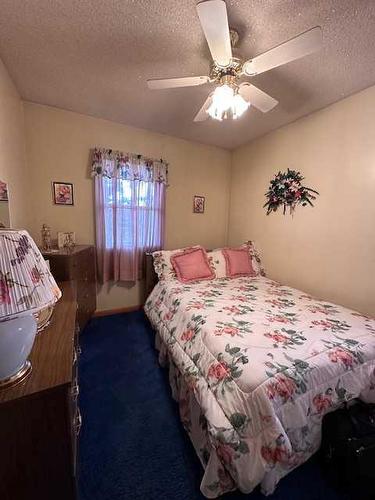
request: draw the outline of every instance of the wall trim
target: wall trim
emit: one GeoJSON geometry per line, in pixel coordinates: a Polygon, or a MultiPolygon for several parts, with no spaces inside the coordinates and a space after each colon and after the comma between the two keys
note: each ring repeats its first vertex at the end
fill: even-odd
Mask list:
{"type": "Polygon", "coordinates": [[[134,306],[127,307],[112,309],[95,311],[95,312],[92,317],[101,317],[105,316],[112,315],[127,313],[137,311],[143,309],[143,305],[136,305],[134,306]]]}

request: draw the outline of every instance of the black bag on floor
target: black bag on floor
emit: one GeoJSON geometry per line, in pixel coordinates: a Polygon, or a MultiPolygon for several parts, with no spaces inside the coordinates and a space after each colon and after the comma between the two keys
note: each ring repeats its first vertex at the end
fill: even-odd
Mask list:
{"type": "Polygon", "coordinates": [[[354,404],[328,414],[323,418],[323,429],[321,451],[321,456],[324,468],[336,485],[347,492],[354,498],[361,500],[375,500],[375,404],[366,404],[359,401],[354,404]]]}

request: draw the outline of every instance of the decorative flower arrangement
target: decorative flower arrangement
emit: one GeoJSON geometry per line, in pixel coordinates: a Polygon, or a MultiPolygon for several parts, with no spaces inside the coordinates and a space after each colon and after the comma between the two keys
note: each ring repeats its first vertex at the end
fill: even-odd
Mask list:
{"type": "Polygon", "coordinates": [[[291,215],[294,211],[296,206],[299,205],[305,206],[308,204],[313,206],[312,200],[316,200],[316,195],[320,194],[316,191],[302,185],[303,177],[300,172],[288,169],[286,172],[279,172],[270,183],[270,186],[266,195],[267,200],[264,205],[267,209],[267,215],[277,210],[281,206],[283,206],[283,214],[285,215],[287,208],[289,208],[291,215]]]}

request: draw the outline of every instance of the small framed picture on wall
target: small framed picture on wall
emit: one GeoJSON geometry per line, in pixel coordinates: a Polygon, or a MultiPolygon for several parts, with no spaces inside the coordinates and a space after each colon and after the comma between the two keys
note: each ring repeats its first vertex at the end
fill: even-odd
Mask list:
{"type": "Polygon", "coordinates": [[[54,204],[59,205],[65,205],[70,206],[74,205],[73,188],[73,184],[64,182],[53,182],[53,198],[54,204]]]}
{"type": "Polygon", "coordinates": [[[205,210],[205,198],[206,197],[194,195],[193,208],[193,213],[196,213],[203,214],[205,210]]]}
{"type": "Polygon", "coordinates": [[[0,181],[0,201],[8,202],[8,191],[7,184],[4,182],[0,181]]]}

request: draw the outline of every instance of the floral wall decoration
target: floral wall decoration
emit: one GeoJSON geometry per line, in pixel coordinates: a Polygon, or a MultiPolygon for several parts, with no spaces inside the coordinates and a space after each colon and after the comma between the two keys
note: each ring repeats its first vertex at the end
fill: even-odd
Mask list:
{"type": "Polygon", "coordinates": [[[319,194],[317,191],[302,185],[304,178],[300,172],[288,169],[286,172],[279,171],[271,181],[268,191],[265,195],[267,200],[264,206],[267,210],[267,216],[272,212],[276,212],[279,207],[283,207],[284,216],[288,208],[291,215],[292,215],[297,205],[307,206],[308,205],[313,206],[312,202],[319,194]]]}

